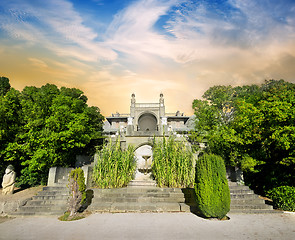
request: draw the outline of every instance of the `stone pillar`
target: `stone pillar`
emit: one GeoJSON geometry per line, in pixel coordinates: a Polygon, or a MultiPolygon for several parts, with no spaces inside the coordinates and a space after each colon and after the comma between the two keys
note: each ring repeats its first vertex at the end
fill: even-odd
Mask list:
{"type": "Polygon", "coordinates": [[[47,186],[56,186],[58,182],[59,179],[64,179],[62,178],[68,179],[69,172],[70,173],[74,168],[56,167],[51,167],[49,171],[48,180],[47,186]]]}
{"type": "Polygon", "coordinates": [[[83,171],[84,172],[85,184],[87,188],[91,187],[91,178],[93,170],[93,168],[91,166],[87,165],[88,166],[84,166],[81,168],[83,171]]]}

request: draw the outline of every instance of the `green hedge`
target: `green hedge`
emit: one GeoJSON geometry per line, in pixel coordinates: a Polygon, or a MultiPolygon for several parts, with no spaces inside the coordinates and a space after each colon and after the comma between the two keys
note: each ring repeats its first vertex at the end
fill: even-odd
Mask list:
{"type": "Polygon", "coordinates": [[[273,205],[276,209],[277,208],[287,211],[295,211],[295,187],[289,186],[279,186],[281,187],[274,188],[271,190],[267,192],[267,196],[273,200],[273,205]]]}
{"type": "Polygon", "coordinates": [[[195,188],[197,205],[201,215],[208,218],[216,218],[221,219],[225,217],[230,210],[230,193],[226,176],[226,170],[225,165],[223,159],[219,156],[211,154],[203,154],[196,163],[196,169],[195,188]]]}

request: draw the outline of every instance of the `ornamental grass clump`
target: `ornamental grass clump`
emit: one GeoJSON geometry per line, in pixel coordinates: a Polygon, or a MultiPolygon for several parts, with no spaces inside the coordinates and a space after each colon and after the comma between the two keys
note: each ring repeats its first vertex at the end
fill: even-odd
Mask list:
{"type": "Polygon", "coordinates": [[[154,141],[153,150],[153,155],[152,172],[159,187],[171,187],[180,188],[191,187],[193,186],[195,173],[193,155],[189,147],[182,141],[176,141],[174,137],[169,137],[167,141],[165,136],[162,141],[154,141]]]}
{"type": "Polygon", "coordinates": [[[212,154],[204,154],[196,163],[196,174],[195,183],[196,201],[198,209],[203,217],[210,218],[214,218],[223,219],[230,210],[230,193],[228,183],[226,176],[226,170],[225,165],[223,159],[219,156],[212,154]]]}
{"type": "Polygon", "coordinates": [[[126,186],[132,179],[136,168],[136,164],[134,160],[134,149],[131,145],[125,150],[121,149],[119,138],[115,143],[109,142],[103,147],[99,154],[99,157],[93,171],[93,183],[95,187],[102,188],[118,188],[126,186]]]}

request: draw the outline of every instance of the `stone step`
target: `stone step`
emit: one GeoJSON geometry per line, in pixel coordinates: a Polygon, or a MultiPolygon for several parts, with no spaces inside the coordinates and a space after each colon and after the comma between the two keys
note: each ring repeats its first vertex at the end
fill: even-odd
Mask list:
{"type": "Polygon", "coordinates": [[[141,187],[143,188],[135,187],[124,187],[126,188],[106,189],[100,189],[96,188],[92,189],[96,194],[104,193],[108,193],[112,192],[117,193],[149,193],[158,192],[171,193],[175,192],[178,193],[182,193],[182,190],[178,188],[167,188],[149,187],[141,187]]]}
{"type": "Polygon", "coordinates": [[[131,180],[128,185],[128,186],[133,187],[142,187],[157,186],[156,181],[150,180],[151,181],[143,180],[131,180]]]}
{"type": "Polygon", "coordinates": [[[283,212],[281,211],[270,209],[231,209],[229,213],[230,214],[280,214],[283,212]]]}
{"type": "Polygon", "coordinates": [[[133,203],[103,203],[91,205],[90,208],[91,210],[101,212],[110,212],[114,213],[119,212],[180,212],[189,209],[189,206],[185,209],[183,205],[181,209],[181,207],[180,203],[166,203],[168,202],[162,203],[140,203],[137,202],[133,203]]]}
{"type": "Polygon", "coordinates": [[[185,202],[185,198],[183,197],[177,197],[179,198],[171,197],[145,197],[141,196],[137,197],[132,197],[120,197],[110,198],[104,197],[100,198],[96,198],[91,202],[124,202],[128,203],[137,202],[147,203],[148,202],[152,203],[159,202],[176,202],[183,203],[185,202]]]}
{"type": "Polygon", "coordinates": [[[248,205],[251,204],[265,204],[265,201],[264,200],[257,197],[255,198],[232,198],[231,201],[231,206],[235,205],[248,204],[248,205]]]}
{"type": "Polygon", "coordinates": [[[249,190],[251,189],[247,186],[243,185],[238,185],[234,186],[229,186],[230,191],[235,190],[249,190]]]}
{"type": "Polygon", "coordinates": [[[254,194],[254,191],[249,189],[230,189],[230,193],[233,194],[254,194]]]}
{"type": "Polygon", "coordinates": [[[65,195],[39,195],[33,196],[33,198],[31,199],[36,200],[52,200],[54,199],[59,200],[64,199],[62,200],[67,200],[69,196],[68,194],[63,194],[65,195]]]}
{"type": "Polygon", "coordinates": [[[28,212],[40,213],[55,212],[63,212],[67,209],[67,205],[56,205],[52,204],[52,205],[28,206],[26,205],[21,207],[18,211],[19,213],[28,212]]]}
{"type": "Polygon", "coordinates": [[[253,194],[238,194],[230,193],[231,200],[232,199],[257,199],[258,197],[257,195],[253,194]]]}
{"type": "Polygon", "coordinates": [[[48,186],[43,188],[43,191],[39,192],[36,196],[33,196],[31,200],[27,202],[27,204],[23,206],[20,207],[17,212],[13,213],[13,215],[23,216],[40,215],[62,215],[65,211],[67,208],[67,200],[69,196],[69,190],[67,187],[63,186],[62,187],[58,186],[48,186]]]}
{"type": "Polygon", "coordinates": [[[231,208],[230,213],[250,213],[254,214],[265,213],[271,213],[275,212],[272,206],[270,205],[265,204],[265,203],[264,199],[262,199],[252,191],[249,187],[244,185],[240,185],[234,182],[229,182],[230,193],[231,201],[231,208]]]}
{"type": "Polygon", "coordinates": [[[249,205],[245,204],[240,204],[242,205],[231,205],[231,209],[267,209],[271,210],[273,209],[271,205],[263,204],[253,204],[249,205]]]}
{"type": "Polygon", "coordinates": [[[117,192],[109,191],[111,192],[97,193],[95,190],[94,192],[94,197],[97,198],[134,198],[145,197],[164,198],[182,198],[184,197],[183,193],[173,192],[142,192],[144,193],[136,192],[117,192]]]}
{"type": "Polygon", "coordinates": [[[42,191],[38,193],[37,196],[60,196],[69,195],[69,192],[67,191],[42,191]]]}
{"type": "Polygon", "coordinates": [[[152,186],[129,186],[125,188],[113,189],[93,189],[94,197],[90,206],[89,205],[89,209],[93,211],[112,212],[170,212],[189,211],[190,207],[185,204],[185,200],[184,195],[181,189],[175,188],[160,188],[152,186]]]}
{"type": "Polygon", "coordinates": [[[26,211],[28,212],[15,212],[8,214],[11,216],[20,216],[24,217],[29,216],[59,216],[63,215],[65,211],[56,211],[40,212],[32,212],[26,211]]]}
{"type": "Polygon", "coordinates": [[[62,180],[64,181],[58,180],[58,182],[56,184],[66,187],[69,183],[68,180],[62,180]]]}
{"type": "Polygon", "coordinates": [[[67,199],[49,199],[47,200],[32,200],[27,202],[26,206],[35,206],[54,205],[58,206],[62,205],[66,205],[67,201],[67,199]]]}
{"type": "Polygon", "coordinates": [[[56,191],[61,192],[59,191],[65,192],[69,192],[69,188],[68,187],[54,186],[45,186],[47,187],[43,187],[43,191],[56,191]]]}

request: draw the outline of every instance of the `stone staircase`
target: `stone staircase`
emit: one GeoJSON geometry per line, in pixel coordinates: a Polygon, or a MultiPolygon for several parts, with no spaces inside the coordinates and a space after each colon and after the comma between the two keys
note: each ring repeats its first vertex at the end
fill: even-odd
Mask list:
{"type": "Polygon", "coordinates": [[[120,212],[189,212],[190,208],[185,202],[185,198],[183,193],[181,189],[175,188],[162,188],[156,187],[154,181],[132,181],[128,186],[124,188],[114,189],[93,189],[93,194],[94,196],[91,205],[87,208],[91,211],[100,212],[113,212],[111,213],[120,212]]]}
{"type": "Polygon", "coordinates": [[[243,185],[239,185],[235,182],[233,182],[229,181],[230,194],[231,198],[231,208],[230,213],[251,213],[255,214],[264,213],[278,213],[279,211],[272,209],[274,208],[270,205],[266,204],[264,199],[254,193],[252,189],[251,191],[248,186],[243,185]]]}
{"type": "MultiPolygon", "coordinates": [[[[127,187],[115,189],[93,189],[91,202],[87,209],[94,212],[109,212],[113,213],[122,212],[197,212],[196,206],[194,189],[166,188],[162,188],[156,187],[155,181],[140,181],[132,180],[127,187]]],[[[63,179],[59,180],[56,186],[45,187],[25,205],[20,207],[16,212],[13,212],[9,215],[20,216],[43,215],[52,215],[61,216],[67,209],[67,200],[69,196],[69,191],[67,187],[68,180],[65,176],[63,179]]],[[[245,185],[239,185],[235,182],[229,181],[230,194],[231,198],[231,208],[230,213],[279,213],[279,211],[273,210],[273,206],[265,204],[265,200],[257,195],[245,185]]]]}
{"type": "Polygon", "coordinates": [[[39,192],[36,196],[33,196],[32,200],[29,200],[26,205],[20,207],[16,212],[13,212],[9,215],[20,216],[44,215],[53,215],[60,216],[66,211],[67,207],[67,200],[69,196],[69,190],[66,186],[69,181],[65,178],[61,179],[56,185],[57,186],[43,187],[43,191],[39,192]]]}

